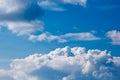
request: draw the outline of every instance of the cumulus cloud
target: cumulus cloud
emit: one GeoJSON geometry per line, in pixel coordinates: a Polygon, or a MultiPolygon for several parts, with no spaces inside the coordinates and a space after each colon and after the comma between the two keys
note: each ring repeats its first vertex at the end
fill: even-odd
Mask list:
{"type": "Polygon", "coordinates": [[[58,48],[53,51],[52,51],[47,54],[34,54],[22,59],[14,59],[11,64],[10,63],[11,68],[10,70],[0,69],[0,79],[4,78],[2,77],[10,78],[13,80],[52,80],[50,79],[57,80],[87,80],[85,79],[94,80],[119,80],[120,76],[120,69],[119,71],[120,65],[120,57],[117,57],[110,55],[110,53],[105,50],[103,51],[97,49],[93,50],[90,50],[86,51],[86,49],[82,47],[75,47],[71,48],[67,46],[67,47],[62,48],[58,48]]]}
{"type": "Polygon", "coordinates": [[[98,40],[101,39],[97,37],[93,34],[89,32],[73,33],[67,33],[63,35],[58,35],[60,36],[56,35],[53,35],[48,32],[38,35],[31,35],[29,36],[29,40],[36,41],[52,41],[57,40],[59,42],[63,43],[69,41],[87,41],[94,40],[98,40]]]}
{"type": "Polygon", "coordinates": [[[112,40],[112,44],[116,45],[120,45],[120,31],[114,30],[110,31],[108,31],[106,35],[108,35],[106,36],[112,40]]]}

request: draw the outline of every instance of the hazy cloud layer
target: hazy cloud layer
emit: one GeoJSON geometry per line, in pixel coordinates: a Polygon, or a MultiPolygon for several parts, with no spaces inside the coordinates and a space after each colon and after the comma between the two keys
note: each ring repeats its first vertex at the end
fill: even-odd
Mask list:
{"type": "Polygon", "coordinates": [[[85,51],[87,50],[86,49],[82,47],[75,47],[71,48],[70,47],[66,47],[62,48],[57,48],[56,50],[52,51],[47,54],[34,54],[22,59],[17,59],[13,60],[11,64],[10,63],[11,69],[9,70],[0,69],[0,79],[6,78],[10,78],[12,80],[52,80],[50,79],[55,80],[119,80],[120,76],[120,69],[119,71],[120,65],[120,57],[115,57],[111,55],[110,54],[110,53],[105,50],[106,51],[97,50],[99,49],[85,51]]]}
{"type": "Polygon", "coordinates": [[[46,41],[50,42],[51,41],[55,41],[55,40],[61,43],[67,42],[70,41],[87,41],[94,40],[98,40],[101,39],[97,37],[93,34],[89,32],[85,32],[81,33],[83,32],[79,33],[67,33],[63,35],[58,35],[60,36],[56,35],[53,35],[48,32],[44,32],[46,33],[43,33],[39,35],[31,35],[29,36],[29,40],[36,41],[46,41]]]}
{"type": "Polygon", "coordinates": [[[107,37],[111,39],[113,41],[111,43],[114,45],[120,45],[120,31],[114,30],[110,31],[107,32],[107,37]]]}

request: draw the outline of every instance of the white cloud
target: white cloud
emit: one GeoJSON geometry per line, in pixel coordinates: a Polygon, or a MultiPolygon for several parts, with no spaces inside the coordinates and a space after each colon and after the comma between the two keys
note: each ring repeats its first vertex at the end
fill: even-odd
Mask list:
{"type": "Polygon", "coordinates": [[[18,0],[14,1],[15,0],[0,0],[0,13],[1,11],[0,15],[2,13],[6,13],[6,14],[17,11],[21,8],[22,8],[21,4],[20,6],[18,0]]]}
{"type": "Polygon", "coordinates": [[[112,40],[112,44],[116,45],[120,45],[120,31],[114,30],[110,31],[107,32],[107,37],[111,39],[112,40]]]}
{"type": "Polygon", "coordinates": [[[29,0],[21,0],[23,1],[19,0],[0,0],[0,25],[1,25],[8,28],[8,30],[11,30],[12,32],[17,34],[18,35],[27,35],[31,34],[36,31],[42,31],[43,29],[43,22],[39,20],[36,19],[43,15],[43,11],[37,3],[33,0],[27,1],[29,0]],[[36,12],[37,10],[37,14],[36,12]]]}
{"type": "Polygon", "coordinates": [[[81,47],[75,47],[71,48],[69,47],[66,47],[62,48],[57,48],[56,50],[52,51],[47,54],[37,54],[31,55],[25,58],[21,59],[17,59],[13,60],[11,64],[10,63],[11,69],[9,70],[0,69],[0,79],[3,77],[8,77],[6,76],[13,78],[13,80],[52,80],[50,79],[57,80],[78,80],[82,79],[82,80],[86,79],[95,80],[119,80],[120,76],[119,72],[120,72],[119,67],[120,69],[120,57],[116,57],[109,55],[111,54],[106,52],[108,51],[102,51],[97,49],[95,50],[90,50],[86,51],[85,48],[81,47]],[[59,76],[57,77],[54,76],[59,76]]]}
{"type": "Polygon", "coordinates": [[[0,11],[1,13],[0,14],[6,14],[15,13],[21,11],[23,11],[27,8],[29,7],[27,6],[32,4],[32,6],[34,2],[36,4],[34,5],[39,5],[39,6],[47,9],[60,11],[64,11],[64,9],[60,6],[58,5],[66,3],[70,4],[75,5],[77,4],[82,6],[86,6],[87,0],[56,0],[58,1],[54,0],[35,0],[37,1],[31,0],[30,1],[24,0],[20,1],[22,0],[0,0],[0,11]]]}
{"type": "Polygon", "coordinates": [[[52,34],[48,32],[45,32],[39,35],[31,35],[29,36],[29,40],[36,41],[48,41],[48,42],[56,40],[59,42],[66,42],[66,40],[61,38],[60,37],[56,35],[52,35],[52,34]]]}
{"type": "Polygon", "coordinates": [[[28,35],[36,31],[42,31],[43,29],[43,22],[39,21],[33,21],[29,22],[21,21],[16,21],[12,22],[8,21],[10,22],[2,22],[1,24],[8,28],[9,31],[10,29],[13,33],[17,33],[17,35],[28,35]]]}
{"type": "Polygon", "coordinates": [[[87,2],[87,0],[63,0],[64,3],[67,3],[77,5],[77,4],[85,7],[87,2]]]}
{"type": "Polygon", "coordinates": [[[39,35],[31,35],[29,36],[29,40],[36,41],[52,41],[57,40],[59,42],[63,43],[69,41],[87,41],[94,40],[98,40],[101,38],[99,38],[95,36],[93,36],[95,35],[89,32],[77,33],[67,33],[63,35],[58,35],[60,36],[56,35],[53,35],[47,32],[39,35]]]}
{"type": "Polygon", "coordinates": [[[80,33],[68,33],[64,35],[63,35],[60,37],[66,38],[72,40],[79,40],[77,41],[82,40],[98,40],[99,38],[95,36],[93,36],[95,35],[89,32],[82,32],[80,33]]]}
{"type": "Polygon", "coordinates": [[[45,9],[47,9],[57,11],[64,11],[65,9],[60,7],[58,4],[49,0],[43,0],[45,1],[40,1],[38,2],[39,6],[45,9]]]}
{"type": "Polygon", "coordinates": [[[45,9],[53,10],[58,11],[65,11],[65,9],[58,5],[63,4],[69,4],[76,5],[80,5],[84,7],[86,6],[87,0],[56,0],[58,1],[54,0],[39,0],[38,4],[45,9]]]}

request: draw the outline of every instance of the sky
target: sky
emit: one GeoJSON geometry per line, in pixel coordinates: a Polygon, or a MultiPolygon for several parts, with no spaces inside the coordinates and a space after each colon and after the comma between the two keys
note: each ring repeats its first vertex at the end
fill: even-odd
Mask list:
{"type": "Polygon", "coordinates": [[[0,0],[0,74],[0,79],[5,80],[89,80],[119,80],[120,76],[120,18],[120,1],[118,0],[61,0],[0,0]]]}

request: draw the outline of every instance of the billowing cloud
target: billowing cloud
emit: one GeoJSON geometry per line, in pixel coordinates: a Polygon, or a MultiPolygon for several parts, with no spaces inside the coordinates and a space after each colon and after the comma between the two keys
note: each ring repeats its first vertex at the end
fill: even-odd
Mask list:
{"type": "Polygon", "coordinates": [[[10,70],[0,69],[0,79],[5,78],[9,78],[13,80],[52,80],[87,80],[85,79],[94,80],[119,80],[120,76],[120,69],[119,71],[120,65],[120,57],[115,57],[105,50],[103,51],[97,49],[93,50],[90,50],[86,51],[86,49],[82,47],[75,47],[71,48],[67,46],[68,47],[60,48],[55,49],[57,50],[52,51],[47,54],[34,54],[22,59],[14,59],[11,64],[10,63],[11,68],[10,70]]]}
{"type": "Polygon", "coordinates": [[[114,30],[110,31],[107,32],[107,37],[111,39],[112,40],[112,44],[115,45],[120,45],[120,31],[114,30]]]}
{"type": "Polygon", "coordinates": [[[36,41],[54,41],[55,40],[62,43],[69,41],[87,41],[94,40],[98,40],[101,38],[99,38],[95,36],[93,36],[95,35],[89,32],[73,33],[67,33],[63,35],[58,35],[60,36],[56,35],[53,35],[48,32],[47,32],[39,35],[31,35],[29,36],[29,40],[36,41]]]}

